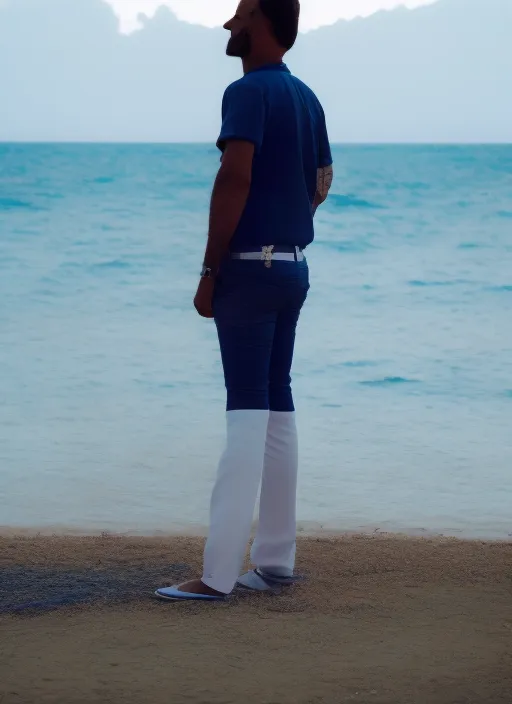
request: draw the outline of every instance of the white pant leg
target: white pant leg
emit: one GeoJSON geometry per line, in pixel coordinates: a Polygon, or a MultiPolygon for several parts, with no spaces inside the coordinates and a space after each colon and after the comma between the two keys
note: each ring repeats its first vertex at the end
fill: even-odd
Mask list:
{"type": "Polygon", "coordinates": [[[210,516],[210,530],[204,553],[204,572],[202,581],[211,588],[227,594],[232,591],[240,574],[250,536],[258,490],[262,477],[269,412],[261,410],[238,410],[227,412],[227,443],[219,464],[216,482],[212,494],[210,516]]]}
{"type": "Polygon", "coordinates": [[[298,466],[298,440],[295,413],[277,412],[270,411],[268,428],[260,503],[259,523],[251,554],[251,559],[254,565],[263,570],[281,576],[292,576],[295,564],[296,538],[296,501],[298,466]]]}

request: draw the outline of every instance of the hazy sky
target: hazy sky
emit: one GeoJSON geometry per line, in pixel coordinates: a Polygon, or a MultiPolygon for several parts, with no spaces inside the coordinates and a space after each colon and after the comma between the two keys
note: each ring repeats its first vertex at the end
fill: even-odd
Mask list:
{"type": "MultiPolygon", "coordinates": [[[[222,96],[227,85],[241,76],[240,62],[225,57],[226,32],[178,20],[166,7],[149,19],[140,31],[121,37],[114,10],[105,0],[0,0],[0,66],[10,70],[0,70],[0,141],[74,141],[215,142],[219,127],[222,96]]],[[[313,88],[324,105],[333,142],[512,142],[512,0],[440,0],[422,7],[379,12],[359,21],[345,22],[304,34],[287,60],[292,71],[313,88]]],[[[393,4],[395,0],[302,0],[307,27],[310,15],[327,22],[357,7],[362,13],[393,4]]],[[[221,22],[233,12],[237,0],[167,0],[190,21],[221,22]]],[[[143,9],[151,16],[160,0],[108,0],[123,9],[125,25],[143,9]]]]}
{"type": "MultiPolygon", "coordinates": [[[[166,4],[183,20],[212,27],[221,25],[234,14],[238,0],[105,0],[113,6],[121,21],[121,27],[123,31],[128,32],[137,28],[137,16],[141,11],[151,17],[158,6],[166,4]]],[[[302,14],[302,29],[306,31],[324,25],[331,24],[342,18],[351,19],[357,16],[367,16],[381,9],[392,9],[400,5],[412,8],[431,3],[436,0],[301,0],[302,14]]]]}

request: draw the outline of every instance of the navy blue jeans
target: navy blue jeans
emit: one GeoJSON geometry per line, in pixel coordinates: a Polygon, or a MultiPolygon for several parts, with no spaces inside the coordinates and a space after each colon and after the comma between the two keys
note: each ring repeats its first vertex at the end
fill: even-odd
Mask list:
{"type": "Polygon", "coordinates": [[[290,373],[292,365],[297,323],[309,289],[309,273],[307,262],[273,261],[271,268],[266,268],[263,261],[227,260],[221,268],[214,293],[213,310],[218,333],[227,393],[227,410],[268,410],[282,412],[294,412],[290,373]]]}

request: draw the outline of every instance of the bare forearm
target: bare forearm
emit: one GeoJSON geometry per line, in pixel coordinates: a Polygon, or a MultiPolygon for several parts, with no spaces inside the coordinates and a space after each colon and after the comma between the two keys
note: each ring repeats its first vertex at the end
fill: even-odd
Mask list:
{"type": "Polygon", "coordinates": [[[333,180],[333,166],[318,168],[317,175],[317,188],[312,207],[313,211],[314,215],[318,207],[327,199],[333,180]]]}
{"type": "Polygon", "coordinates": [[[250,182],[235,176],[225,173],[221,167],[217,176],[213,190],[210,208],[210,217],[208,238],[205,256],[204,264],[216,273],[227,252],[232,238],[238,226],[246,205],[250,189],[250,182]]]}

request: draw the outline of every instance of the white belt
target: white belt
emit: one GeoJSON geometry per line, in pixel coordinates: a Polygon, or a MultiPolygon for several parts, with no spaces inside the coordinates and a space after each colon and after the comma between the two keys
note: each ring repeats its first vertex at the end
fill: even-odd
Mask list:
{"type": "Polygon", "coordinates": [[[298,246],[295,253],[289,252],[273,252],[273,247],[263,247],[261,251],[247,252],[237,252],[231,253],[231,258],[239,260],[256,260],[263,261],[267,267],[270,267],[273,260],[280,261],[300,262],[304,261],[304,254],[298,246]]]}

